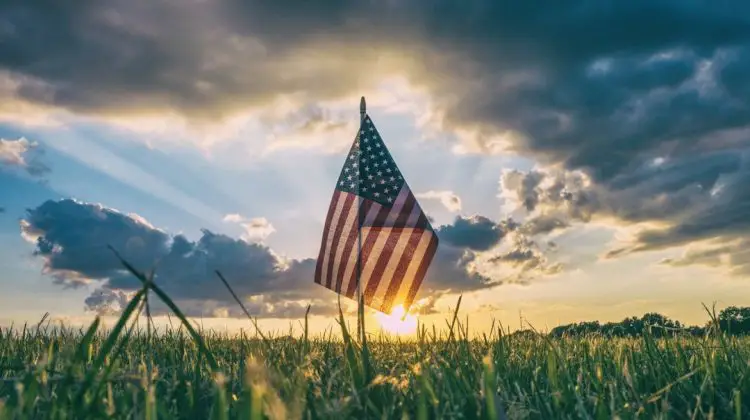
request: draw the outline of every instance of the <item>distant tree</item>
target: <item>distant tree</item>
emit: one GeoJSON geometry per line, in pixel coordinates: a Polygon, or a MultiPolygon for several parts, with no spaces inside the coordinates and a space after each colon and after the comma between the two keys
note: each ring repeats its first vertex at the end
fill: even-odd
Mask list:
{"type": "Polygon", "coordinates": [[[541,335],[540,334],[530,329],[523,329],[521,330],[517,330],[510,334],[509,333],[509,337],[520,338],[527,338],[525,339],[538,337],[541,335]]]}
{"type": "MultiPolygon", "coordinates": [[[[548,334],[553,337],[601,335],[607,337],[638,337],[649,331],[652,336],[659,337],[671,336],[679,334],[703,335],[706,328],[695,326],[686,326],[659,313],[647,313],[640,317],[628,317],[619,322],[609,322],[602,325],[597,321],[582,322],[558,326],[552,329],[548,334]]],[[[732,331],[750,331],[750,308],[735,309],[727,312],[722,311],[727,326],[731,325],[732,331]]]]}
{"type": "Polygon", "coordinates": [[[720,330],[728,334],[737,335],[741,335],[750,334],[750,307],[742,307],[730,306],[721,311],[718,316],[719,326],[720,330]]]}
{"type": "Polygon", "coordinates": [[[645,328],[649,328],[652,335],[658,337],[669,335],[674,335],[682,329],[682,325],[677,321],[672,320],[658,313],[646,313],[641,319],[642,322],[645,328]]]}

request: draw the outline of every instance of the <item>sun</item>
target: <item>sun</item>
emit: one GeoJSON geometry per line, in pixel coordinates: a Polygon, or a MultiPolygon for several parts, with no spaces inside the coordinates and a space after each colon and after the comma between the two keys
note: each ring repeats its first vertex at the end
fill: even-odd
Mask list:
{"type": "Polygon", "coordinates": [[[402,304],[393,307],[391,314],[387,314],[380,312],[375,312],[375,317],[383,330],[389,333],[399,335],[405,335],[412,334],[416,331],[418,324],[416,315],[407,313],[406,314],[402,304]]]}

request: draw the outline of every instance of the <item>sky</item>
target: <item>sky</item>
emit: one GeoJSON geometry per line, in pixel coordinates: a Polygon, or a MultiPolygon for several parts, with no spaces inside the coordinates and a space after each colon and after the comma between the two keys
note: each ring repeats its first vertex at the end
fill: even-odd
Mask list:
{"type": "MultiPolygon", "coordinates": [[[[539,329],[585,320],[614,321],[655,311],[690,324],[703,324],[708,318],[702,306],[747,305],[750,298],[750,28],[749,6],[739,1],[732,7],[697,1],[518,1],[492,0],[403,2],[363,1],[118,0],[59,2],[11,0],[0,7],[0,325],[38,321],[46,313],[67,324],[87,323],[97,314],[113,320],[140,284],[119,265],[108,244],[143,272],[154,268],[157,282],[187,314],[216,329],[248,327],[244,315],[213,273],[220,269],[264,327],[277,330],[298,323],[309,303],[315,332],[334,326],[336,294],[312,282],[325,217],[337,179],[359,124],[359,97],[366,96],[368,112],[401,171],[441,240],[412,315],[441,326],[462,294],[461,313],[476,331],[488,328],[492,319],[512,328],[530,324],[539,329]]],[[[167,308],[154,302],[154,314],[165,316],[167,308]]],[[[350,314],[352,302],[341,302],[350,314]]]]}

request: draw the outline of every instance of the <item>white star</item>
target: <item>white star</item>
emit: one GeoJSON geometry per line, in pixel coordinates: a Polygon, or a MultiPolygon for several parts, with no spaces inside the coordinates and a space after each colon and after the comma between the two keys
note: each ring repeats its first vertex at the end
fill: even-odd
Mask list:
{"type": "Polygon", "coordinates": [[[392,175],[390,178],[390,181],[395,181],[395,179],[392,175]]]}
{"type": "Polygon", "coordinates": [[[371,159],[375,159],[377,157],[373,154],[371,154],[370,157],[371,159]]]}
{"type": "Polygon", "coordinates": [[[368,175],[368,179],[372,180],[374,178],[373,175],[369,174],[371,175],[368,175]]]}
{"type": "Polygon", "coordinates": [[[344,171],[348,173],[350,169],[349,167],[345,167],[344,170],[344,171]]]}
{"type": "Polygon", "coordinates": [[[367,151],[371,151],[373,149],[369,146],[367,147],[366,148],[367,151]]]}
{"type": "Polygon", "coordinates": [[[380,148],[381,147],[379,143],[377,143],[374,145],[378,148],[380,148]]]}
{"type": "Polygon", "coordinates": [[[374,164],[375,167],[378,167],[379,165],[376,161],[374,164]]]}
{"type": "Polygon", "coordinates": [[[369,172],[370,171],[370,167],[368,166],[366,166],[365,169],[365,171],[369,172]]]}
{"type": "Polygon", "coordinates": [[[376,192],[373,194],[375,197],[379,197],[380,194],[377,192],[376,192]]]}
{"type": "Polygon", "coordinates": [[[382,176],[382,171],[378,171],[377,174],[378,176],[382,176]]]}
{"type": "Polygon", "coordinates": [[[351,180],[352,178],[352,177],[350,174],[347,178],[347,180],[351,180]]]}
{"type": "Polygon", "coordinates": [[[363,187],[362,190],[363,191],[367,192],[366,191],[368,190],[367,187],[363,187]]]}
{"type": "Polygon", "coordinates": [[[373,131],[374,129],[375,128],[371,127],[370,126],[369,131],[373,131]]]}
{"type": "Polygon", "coordinates": [[[372,189],[373,188],[376,188],[376,184],[372,183],[374,184],[371,184],[372,189]]]}
{"type": "Polygon", "coordinates": [[[389,193],[389,189],[387,188],[385,188],[384,191],[386,194],[389,193]]]}
{"type": "MultiPolygon", "coordinates": [[[[359,167],[358,166],[358,165],[355,161],[352,166],[355,168],[359,167]]],[[[390,172],[390,170],[387,171],[390,172]]]]}
{"type": "Polygon", "coordinates": [[[387,164],[387,160],[383,160],[382,164],[383,162],[383,165],[385,165],[387,164]]]}
{"type": "Polygon", "coordinates": [[[400,180],[403,178],[399,175],[398,178],[400,180]]]}
{"type": "Polygon", "coordinates": [[[388,197],[387,201],[390,203],[394,200],[390,197],[388,197]]]}
{"type": "Polygon", "coordinates": [[[388,169],[387,167],[386,172],[391,173],[391,169],[389,167],[388,169]]]}
{"type": "Polygon", "coordinates": [[[379,153],[382,157],[384,155],[384,151],[381,150],[379,153]]]}
{"type": "Polygon", "coordinates": [[[339,185],[342,186],[344,185],[344,181],[342,181],[344,180],[340,181],[339,185]]]}
{"type": "Polygon", "coordinates": [[[380,184],[385,184],[385,180],[381,179],[380,182],[380,184]]]}
{"type": "Polygon", "coordinates": [[[349,159],[353,160],[354,158],[355,160],[355,155],[353,154],[351,155],[350,155],[349,159]]]}
{"type": "Polygon", "coordinates": [[[355,183],[351,183],[351,188],[354,189],[356,184],[355,183]]]}

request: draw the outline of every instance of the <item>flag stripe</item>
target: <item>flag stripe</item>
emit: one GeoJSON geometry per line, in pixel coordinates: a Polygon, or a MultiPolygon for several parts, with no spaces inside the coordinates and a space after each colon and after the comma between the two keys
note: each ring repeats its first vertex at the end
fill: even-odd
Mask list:
{"type": "Polygon", "coordinates": [[[327,287],[335,290],[338,273],[341,269],[341,264],[344,260],[343,255],[347,250],[346,245],[349,244],[349,251],[357,235],[357,218],[358,212],[357,210],[360,203],[355,195],[348,194],[351,198],[351,205],[348,205],[349,197],[346,198],[345,209],[346,214],[340,236],[337,238],[339,242],[334,242],[332,251],[333,259],[333,269],[328,272],[327,287]]]}
{"type": "Polygon", "coordinates": [[[436,251],[438,244],[437,236],[431,231],[429,231],[430,235],[429,241],[429,246],[425,254],[424,258],[420,261],[419,268],[410,287],[403,306],[406,308],[410,307],[414,300],[424,278],[427,270],[436,251]]]}
{"type": "MultiPolygon", "coordinates": [[[[364,239],[362,243],[361,254],[361,261],[360,265],[361,271],[360,282],[365,285],[367,280],[364,275],[365,271],[364,268],[368,260],[377,239],[382,228],[376,227],[363,227],[363,237],[364,239]]],[[[346,296],[352,298],[356,291],[357,281],[353,281],[348,285],[346,296]]],[[[374,219],[385,218],[391,209],[382,205],[374,219]]]]}
{"type": "MultiPolygon", "coordinates": [[[[349,230],[342,249],[340,249],[341,254],[341,258],[337,264],[338,268],[336,276],[335,289],[336,293],[341,291],[342,283],[345,277],[345,273],[350,265],[352,265],[352,256],[354,256],[353,261],[356,267],[356,263],[357,247],[356,242],[358,237],[359,225],[356,214],[348,228],[349,230]]],[[[366,215],[373,203],[372,201],[366,200],[362,200],[360,207],[360,218],[362,214],[366,215]]],[[[359,206],[352,206],[355,210],[359,206]]],[[[348,219],[346,223],[350,223],[348,219]]]]}
{"type": "MultiPolygon", "coordinates": [[[[429,231],[419,228],[413,230],[409,237],[407,245],[402,253],[397,266],[394,270],[393,277],[383,299],[383,307],[392,307],[394,300],[397,296],[403,282],[409,265],[412,261],[419,260],[419,258],[415,258],[415,254],[420,241],[422,237],[425,233],[429,234],[429,231]]],[[[419,225],[421,220],[426,218],[424,214],[420,211],[417,223],[419,225]]],[[[404,305],[405,310],[408,309],[408,305],[404,305]]]]}
{"type": "MultiPolygon", "coordinates": [[[[430,231],[423,230],[419,241],[417,244],[415,252],[415,257],[408,264],[404,277],[407,281],[404,287],[406,291],[416,280],[416,276],[421,259],[423,260],[429,247],[430,231]]],[[[397,300],[402,287],[399,287],[395,293],[395,297],[390,300],[392,301],[397,300]]],[[[405,310],[409,307],[405,305],[405,310]]]]}
{"type": "Polygon", "coordinates": [[[338,214],[336,225],[333,232],[334,234],[332,238],[328,243],[329,249],[327,253],[328,259],[327,269],[324,274],[324,279],[326,287],[330,288],[331,283],[330,279],[332,275],[334,265],[335,251],[338,247],[341,234],[344,228],[349,211],[354,201],[354,195],[350,194],[345,194],[342,201],[341,210],[338,214]]]}
{"type": "Polygon", "coordinates": [[[327,255],[327,243],[331,224],[338,207],[339,198],[342,193],[338,190],[335,190],[332,199],[325,222],[320,252],[316,263],[315,282],[319,284],[323,284],[322,277],[322,267],[327,255]]]}
{"type": "MultiPolygon", "coordinates": [[[[356,278],[357,252],[353,249],[350,254],[349,260],[346,263],[346,269],[343,283],[337,292],[348,291],[351,284],[357,280],[356,278]]],[[[366,213],[364,221],[372,220],[376,217],[382,206],[377,203],[367,200],[369,211],[366,213]]],[[[354,285],[356,291],[356,282],[354,285]]]]}
{"type": "MultiPolygon", "coordinates": [[[[388,276],[381,279],[375,292],[374,301],[379,303],[382,308],[391,308],[392,306],[386,299],[389,290],[395,286],[398,291],[398,286],[403,279],[403,273],[399,276],[397,272],[398,267],[411,247],[413,249],[416,244],[411,244],[410,242],[414,232],[420,230],[412,228],[402,228],[399,233],[399,240],[394,251],[383,270],[382,276],[388,276]]],[[[418,205],[415,205],[407,222],[410,225],[414,225],[422,213],[418,205]]],[[[390,311],[390,309],[385,310],[390,311]]]]}
{"type": "MultiPolygon", "coordinates": [[[[378,257],[374,265],[372,276],[368,279],[367,286],[365,293],[365,299],[372,302],[376,295],[378,288],[384,277],[392,273],[387,270],[391,257],[396,250],[399,241],[403,236],[402,229],[396,228],[392,228],[388,234],[385,243],[383,251],[378,257]]],[[[408,193],[404,200],[403,206],[397,213],[391,212],[391,216],[395,214],[397,220],[405,219],[410,216],[415,206],[415,201],[412,195],[408,193]]],[[[406,220],[400,223],[405,224],[406,220]]],[[[399,197],[405,194],[401,193],[399,197]]]]}
{"type": "MultiPolygon", "coordinates": [[[[393,238],[388,243],[391,233],[391,229],[381,227],[382,226],[371,227],[368,232],[368,239],[363,246],[361,269],[361,278],[360,280],[365,288],[364,292],[366,301],[369,305],[374,294],[374,289],[371,293],[366,292],[373,287],[377,289],[377,283],[372,283],[380,281],[372,275],[383,274],[376,270],[377,264],[379,259],[378,255],[394,247],[393,238]],[[377,251],[374,257],[370,258],[373,248],[377,251]],[[371,235],[375,237],[369,242],[371,235]]],[[[405,205],[409,203],[408,197],[411,195],[407,188],[403,188],[399,193],[393,207],[384,212],[379,212],[375,219],[376,221],[381,220],[396,219],[403,210],[405,205]]]]}

